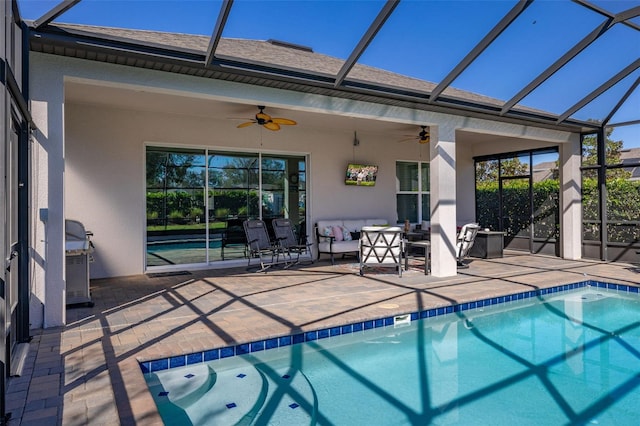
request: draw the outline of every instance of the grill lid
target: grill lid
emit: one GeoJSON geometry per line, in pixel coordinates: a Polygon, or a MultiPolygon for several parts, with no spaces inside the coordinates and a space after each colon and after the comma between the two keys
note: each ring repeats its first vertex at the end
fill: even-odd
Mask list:
{"type": "Polygon", "coordinates": [[[86,231],[84,225],[80,222],[75,220],[67,219],[65,221],[65,250],[67,255],[80,254],[84,254],[90,252],[92,247],[89,237],[89,235],[86,231]]]}

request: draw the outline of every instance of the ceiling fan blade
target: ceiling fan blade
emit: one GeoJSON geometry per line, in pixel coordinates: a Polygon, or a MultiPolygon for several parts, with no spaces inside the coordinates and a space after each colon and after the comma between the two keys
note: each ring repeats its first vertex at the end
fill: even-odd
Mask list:
{"type": "Polygon", "coordinates": [[[274,123],[275,123],[283,125],[295,125],[298,123],[295,121],[290,119],[284,118],[273,118],[270,120],[274,123]]]}
{"type": "Polygon", "coordinates": [[[276,123],[271,121],[270,122],[264,123],[264,125],[263,126],[269,130],[276,131],[280,130],[280,126],[276,123]]]}
{"type": "Polygon", "coordinates": [[[399,143],[404,142],[415,141],[416,139],[415,137],[412,137],[408,138],[397,141],[399,143]]]}
{"type": "Polygon", "coordinates": [[[255,123],[254,121],[251,121],[247,122],[237,125],[237,128],[242,128],[247,127],[255,123]]]}

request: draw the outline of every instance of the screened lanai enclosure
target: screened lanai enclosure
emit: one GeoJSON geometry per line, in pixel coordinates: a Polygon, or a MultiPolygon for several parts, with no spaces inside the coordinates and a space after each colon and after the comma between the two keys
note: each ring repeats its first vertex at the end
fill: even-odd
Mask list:
{"type": "Polygon", "coordinates": [[[505,154],[475,159],[476,179],[476,217],[482,228],[504,232],[504,243],[506,248],[524,250],[534,253],[541,253],[559,255],[559,196],[558,149],[544,149],[505,154]]]}
{"type": "Polygon", "coordinates": [[[582,185],[583,257],[617,261],[637,261],[640,250],[640,138],[623,140],[615,138],[616,132],[614,128],[609,128],[604,132],[582,134],[582,150],[581,163],[582,185]]]}
{"type": "Polygon", "coordinates": [[[245,265],[247,253],[241,223],[247,219],[288,218],[313,240],[313,224],[328,218],[383,217],[391,223],[431,224],[432,275],[438,277],[456,276],[455,242],[457,226],[476,220],[482,227],[504,232],[506,248],[560,256],[569,260],[640,261],[640,6],[637,0],[367,1],[243,1],[225,0],[177,1],[6,0],[0,3],[0,132],[3,136],[0,160],[5,172],[0,190],[0,252],[7,263],[0,283],[6,290],[0,301],[0,324],[5,330],[0,360],[0,421],[6,413],[3,379],[26,357],[31,328],[67,325],[65,220],[78,219],[94,233],[96,251],[89,278],[98,279],[197,267],[245,265]],[[349,162],[379,166],[375,188],[345,185],[344,168],[349,162]],[[259,106],[298,123],[281,132],[271,132],[255,115],[259,106]],[[255,116],[259,126],[238,129],[238,116],[245,122],[255,116]]]}
{"type": "Polygon", "coordinates": [[[288,217],[299,230],[305,230],[306,190],[306,159],[302,156],[222,152],[207,150],[146,147],[146,206],[147,223],[146,232],[146,266],[156,266],[186,264],[202,264],[244,258],[248,256],[245,236],[242,224],[244,220],[258,218],[265,221],[271,233],[272,219],[288,217]]]}
{"type": "MultiPolygon", "coordinates": [[[[423,118],[432,113],[453,112],[462,116],[571,132],[582,135],[592,151],[581,167],[583,201],[581,243],[583,257],[607,260],[635,260],[640,246],[640,223],[636,220],[640,158],[640,7],[635,1],[576,0],[568,1],[510,0],[495,2],[460,2],[375,0],[364,2],[339,1],[245,2],[229,0],[182,2],[169,16],[164,8],[149,9],[144,2],[129,2],[115,21],[108,21],[109,3],[72,0],[54,6],[26,1],[20,2],[31,53],[156,70],[175,77],[192,76],[213,81],[231,81],[260,88],[277,87],[286,91],[319,95],[345,102],[370,102],[387,107],[409,108],[415,113],[410,125],[436,129],[439,120],[423,118]],[[188,29],[179,32],[165,24],[186,21],[188,29]],[[424,17],[429,17],[429,31],[424,30],[424,17]]],[[[181,176],[156,176],[146,182],[145,267],[230,260],[245,256],[238,234],[239,223],[249,217],[271,218],[289,214],[300,225],[307,219],[309,232],[316,215],[307,205],[305,194],[313,177],[300,175],[298,183],[293,183],[289,159],[278,184],[268,181],[267,152],[259,153],[258,175],[241,182],[228,178],[213,182],[212,171],[234,169],[203,162],[201,182],[174,181],[181,176]]],[[[557,175],[540,176],[551,169],[546,158],[544,153],[533,153],[539,146],[518,147],[514,141],[505,140],[491,152],[475,142],[473,157],[483,166],[495,163],[496,175],[478,183],[481,193],[467,195],[480,205],[467,208],[484,227],[505,231],[507,248],[566,256],[560,248],[563,233],[561,189],[557,175]],[[520,167],[510,170],[509,163],[520,161],[520,167]]],[[[413,225],[431,220],[437,203],[429,186],[430,160],[425,149],[424,158],[398,158],[395,194],[397,221],[410,220],[413,225]],[[409,180],[403,167],[413,174],[409,180]]],[[[319,103],[288,105],[290,112],[307,108],[317,111],[319,103]]],[[[236,153],[232,141],[228,152],[215,154],[245,159],[246,153],[236,153]]],[[[389,128],[387,138],[394,142],[407,132],[389,128]]],[[[225,112],[211,113],[211,118],[235,116],[234,105],[225,112]]],[[[306,166],[313,160],[308,151],[301,150],[306,166]]],[[[300,120],[299,129],[318,120],[300,120]]],[[[202,144],[200,157],[211,155],[202,144]]],[[[278,105],[286,111],[288,100],[278,105]]],[[[243,99],[239,104],[257,104],[243,99]]]]}

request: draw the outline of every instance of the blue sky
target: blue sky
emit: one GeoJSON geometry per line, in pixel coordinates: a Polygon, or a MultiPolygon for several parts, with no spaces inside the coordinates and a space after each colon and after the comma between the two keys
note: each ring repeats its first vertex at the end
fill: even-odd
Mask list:
{"type": "MultiPolygon", "coordinates": [[[[473,1],[467,0],[402,1],[360,59],[360,63],[434,82],[440,81],[515,4],[516,0],[473,1]]],[[[509,99],[572,46],[604,21],[603,17],[567,0],[535,0],[520,16],[452,85],[458,88],[505,100],[509,99]]],[[[305,0],[273,1],[235,0],[223,37],[258,39],[276,39],[309,46],[316,52],[346,59],[385,2],[381,0],[305,0]]],[[[621,25],[616,25],[521,102],[524,105],[560,114],[640,56],[640,32],[621,25]]],[[[56,20],[62,22],[206,35],[210,36],[222,2],[215,0],[84,0],[56,20]]],[[[578,119],[603,118],[640,75],[640,69],[573,116],[578,119]]],[[[36,19],[55,6],[59,1],[19,0],[23,19],[36,19]]],[[[623,122],[640,118],[640,88],[611,121],[623,122]]],[[[640,5],[640,1],[593,0],[594,3],[615,13],[640,5]]],[[[615,131],[614,136],[640,147],[640,126],[628,126],[615,131]]],[[[633,20],[640,26],[640,17],[633,20]]]]}

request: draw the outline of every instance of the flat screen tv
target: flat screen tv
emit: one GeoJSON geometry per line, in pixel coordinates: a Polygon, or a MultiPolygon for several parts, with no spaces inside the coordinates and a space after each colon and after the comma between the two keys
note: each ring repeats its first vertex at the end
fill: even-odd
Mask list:
{"type": "Polygon", "coordinates": [[[370,165],[350,163],[347,167],[346,174],[345,183],[346,185],[369,186],[373,186],[375,185],[378,168],[378,166],[374,165],[370,165]]]}

